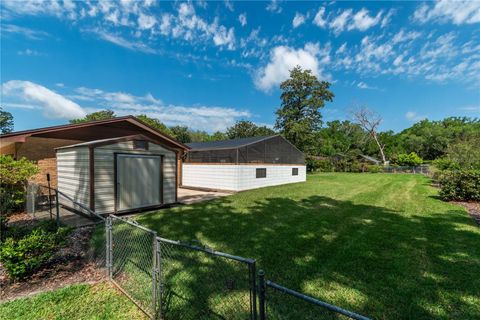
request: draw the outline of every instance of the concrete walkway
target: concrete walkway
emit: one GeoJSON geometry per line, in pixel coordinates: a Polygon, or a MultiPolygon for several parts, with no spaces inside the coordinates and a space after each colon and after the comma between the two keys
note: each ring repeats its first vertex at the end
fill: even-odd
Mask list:
{"type": "Polygon", "coordinates": [[[178,203],[189,204],[201,202],[217,198],[227,196],[232,194],[232,193],[216,191],[207,191],[190,189],[182,188],[178,188],[178,203]]]}

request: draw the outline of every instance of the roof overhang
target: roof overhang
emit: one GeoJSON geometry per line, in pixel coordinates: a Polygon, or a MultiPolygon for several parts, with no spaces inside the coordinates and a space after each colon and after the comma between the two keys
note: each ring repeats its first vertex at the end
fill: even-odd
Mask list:
{"type": "Polygon", "coordinates": [[[171,147],[184,150],[189,150],[190,148],[184,144],[152,127],[133,116],[125,116],[112,119],[93,121],[76,124],[70,124],[50,127],[30,130],[21,131],[0,135],[0,140],[2,144],[18,142],[25,142],[28,137],[37,137],[52,138],[81,141],[89,141],[135,135],[139,134],[138,129],[142,129],[145,135],[152,139],[158,139],[164,141],[171,147]]]}

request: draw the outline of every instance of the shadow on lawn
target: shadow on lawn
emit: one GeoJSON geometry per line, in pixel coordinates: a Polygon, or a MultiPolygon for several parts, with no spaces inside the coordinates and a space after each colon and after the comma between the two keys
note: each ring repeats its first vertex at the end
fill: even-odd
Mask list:
{"type": "MultiPolygon", "coordinates": [[[[187,241],[196,238],[203,240],[218,250],[233,254],[257,259],[258,268],[264,269],[269,279],[280,284],[377,319],[449,319],[453,318],[472,319],[480,317],[480,281],[478,275],[480,268],[480,234],[471,228],[472,222],[462,209],[427,214],[409,215],[384,208],[336,200],[321,196],[312,196],[301,200],[277,197],[255,201],[242,210],[234,208],[230,199],[226,198],[181,208],[176,211],[160,211],[140,217],[138,222],[157,231],[162,237],[187,241]]],[[[221,285],[212,292],[198,290],[216,279],[212,269],[195,267],[185,271],[185,264],[179,263],[176,272],[182,272],[182,268],[188,275],[185,289],[190,300],[198,301],[211,306],[211,299],[224,289],[221,285]]],[[[275,300],[271,309],[273,314],[282,314],[284,319],[293,318],[305,309],[293,310],[288,306],[283,306],[281,300],[275,300]]],[[[235,273],[231,266],[220,260],[219,268],[235,273]]]]}

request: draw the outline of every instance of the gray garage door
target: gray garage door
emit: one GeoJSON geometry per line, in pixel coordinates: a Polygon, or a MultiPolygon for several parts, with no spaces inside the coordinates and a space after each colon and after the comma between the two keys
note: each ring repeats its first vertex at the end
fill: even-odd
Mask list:
{"type": "Polygon", "coordinates": [[[144,207],[161,204],[161,195],[160,197],[161,188],[160,184],[161,180],[161,156],[127,155],[119,154],[117,157],[117,210],[119,211],[144,207]]]}

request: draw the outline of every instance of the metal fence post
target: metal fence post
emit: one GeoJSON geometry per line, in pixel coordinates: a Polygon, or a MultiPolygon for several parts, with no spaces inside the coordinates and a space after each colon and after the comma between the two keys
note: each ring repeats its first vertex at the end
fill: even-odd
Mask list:
{"type": "Polygon", "coordinates": [[[156,237],[155,236],[156,250],[156,260],[157,280],[155,285],[156,285],[158,290],[157,293],[158,309],[157,318],[161,319],[162,317],[162,296],[163,292],[162,283],[162,262],[161,247],[160,240],[156,237]]]}
{"type": "Polygon", "coordinates": [[[152,305],[154,318],[157,318],[157,277],[158,273],[157,260],[157,234],[156,232],[152,232],[153,237],[152,248],[152,280],[152,305]]]}
{"type": "Polygon", "coordinates": [[[106,266],[107,278],[112,279],[113,254],[112,253],[112,219],[109,215],[105,220],[106,228],[106,266]]]}
{"type": "Polygon", "coordinates": [[[55,189],[56,203],[56,222],[57,226],[60,226],[60,212],[59,201],[59,194],[58,189],[55,189]]]}
{"type": "Polygon", "coordinates": [[[257,318],[257,311],[256,284],[256,262],[254,259],[249,265],[250,278],[251,284],[251,310],[252,314],[251,319],[256,320],[257,318]]]}
{"type": "Polygon", "coordinates": [[[260,270],[258,274],[259,280],[258,288],[259,294],[259,319],[261,320],[265,320],[266,318],[266,313],[265,296],[266,292],[265,281],[265,274],[263,270],[260,270]]]}

